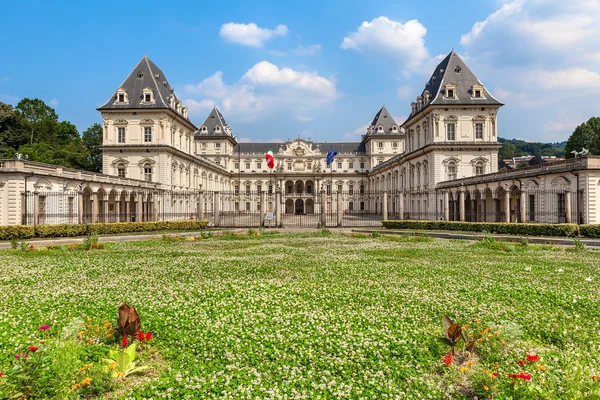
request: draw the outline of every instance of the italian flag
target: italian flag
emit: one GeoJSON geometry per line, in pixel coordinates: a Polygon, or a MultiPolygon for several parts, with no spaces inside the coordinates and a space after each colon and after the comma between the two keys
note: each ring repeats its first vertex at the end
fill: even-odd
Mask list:
{"type": "Polygon", "coordinates": [[[266,159],[268,168],[273,169],[274,167],[274,158],[273,154],[272,149],[271,147],[270,149],[266,155],[266,159]]]}

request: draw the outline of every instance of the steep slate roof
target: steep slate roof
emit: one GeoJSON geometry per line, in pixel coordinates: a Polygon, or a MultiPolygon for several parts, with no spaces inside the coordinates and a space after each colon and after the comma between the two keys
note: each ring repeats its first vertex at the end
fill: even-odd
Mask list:
{"type": "Polygon", "coordinates": [[[398,128],[398,125],[388,111],[384,105],[375,116],[368,130],[368,135],[383,134],[400,134],[399,130],[396,132],[392,133],[392,127],[395,126],[398,128]],[[383,132],[379,132],[377,128],[381,125],[383,128],[383,132]]]}
{"type": "Polygon", "coordinates": [[[195,136],[231,136],[231,133],[229,127],[220,111],[214,106],[213,110],[210,113],[204,122],[196,132],[195,131],[195,136]],[[218,125],[220,128],[220,132],[216,132],[215,129],[218,125]],[[206,132],[201,131],[203,126],[207,128],[206,132]]]}
{"type": "Polygon", "coordinates": [[[143,57],[117,90],[113,94],[104,105],[98,108],[98,110],[130,109],[134,108],[139,109],[159,109],[170,108],[168,98],[172,93],[175,97],[175,105],[178,100],[174,93],[173,89],[168,82],[162,70],[145,55],[143,57]],[[140,104],[143,98],[143,90],[146,88],[152,88],[155,102],[152,104],[140,104]],[[121,88],[127,92],[128,104],[114,104],[117,99],[117,91],[121,88]]]}
{"type": "Polygon", "coordinates": [[[423,106],[420,110],[415,110],[403,125],[404,125],[415,115],[430,105],[504,105],[494,97],[484,86],[482,91],[483,98],[474,99],[471,92],[474,85],[483,85],[475,75],[453,49],[436,67],[421,94],[424,102],[425,100],[425,91],[429,91],[430,101],[423,106]],[[445,99],[445,85],[452,84],[456,85],[455,93],[456,99],[445,99]]]}

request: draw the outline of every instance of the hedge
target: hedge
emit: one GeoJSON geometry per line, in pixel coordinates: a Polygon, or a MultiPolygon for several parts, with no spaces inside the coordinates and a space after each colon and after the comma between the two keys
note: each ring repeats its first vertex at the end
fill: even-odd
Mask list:
{"type": "Polygon", "coordinates": [[[12,226],[4,226],[0,227],[0,240],[25,239],[35,237],[65,237],[86,236],[92,234],[113,234],[133,232],[145,232],[169,230],[200,230],[205,229],[208,225],[208,221],[202,220],[186,220],[184,221],[133,222],[112,223],[74,224],[41,225],[33,226],[16,225],[12,226]]]}
{"type": "Polygon", "coordinates": [[[209,221],[187,220],[185,221],[169,221],[147,222],[132,222],[110,223],[95,223],[83,225],[74,224],[54,225],[38,225],[36,228],[36,236],[43,237],[78,236],[83,236],[93,234],[114,234],[134,232],[144,232],[168,230],[190,230],[205,229],[209,221]]]}
{"type": "Polygon", "coordinates": [[[486,232],[498,234],[508,234],[528,236],[574,237],[579,236],[596,237],[600,237],[600,225],[594,225],[558,224],[504,223],[472,222],[446,221],[407,220],[387,220],[382,222],[385,228],[392,229],[436,230],[479,232],[486,232]]]}
{"type": "Polygon", "coordinates": [[[34,237],[35,232],[33,226],[19,225],[13,225],[9,226],[0,226],[0,240],[26,239],[34,237]]]}

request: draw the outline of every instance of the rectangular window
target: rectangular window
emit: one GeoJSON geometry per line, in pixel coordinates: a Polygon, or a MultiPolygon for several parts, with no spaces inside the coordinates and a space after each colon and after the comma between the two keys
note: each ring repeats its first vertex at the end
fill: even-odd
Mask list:
{"type": "Polygon", "coordinates": [[[337,165],[337,169],[342,169],[343,165],[342,162],[338,162],[337,165]]]}
{"type": "Polygon", "coordinates": [[[447,92],[447,97],[450,98],[454,98],[454,90],[452,89],[448,89],[447,92]]]}
{"type": "Polygon", "coordinates": [[[365,165],[364,162],[361,162],[360,164],[360,168],[361,170],[364,169],[365,165]]]}
{"type": "Polygon", "coordinates": [[[262,192],[262,186],[263,185],[259,184],[257,186],[257,192],[260,193],[262,192]]]}
{"type": "Polygon", "coordinates": [[[221,147],[221,143],[215,143],[215,148],[220,149],[221,147]]]}
{"type": "Polygon", "coordinates": [[[396,149],[398,148],[398,144],[397,142],[393,142],[392,144],[392,148],[396,149]]]}
{"type": "Polygon", "coordinates": [[[250,202],[246,202],[246,211],[249,211],[247,212],[251,211],[251,204],[250,202]]]}
{"type": "Polygon", "coordinates": [[[287,170],[291,171],[292,169],[292,163],[287,163],[287,170]]]}
{"type": "Polygon", "coordinates": [[[152,168],[150,167],[145,167],[144,170],[144,176],[146,181],[151,182],[152,180],[152,168]]]}
{"type": "Polygon", "coordinates": [[[331,195],[331,185],[326,185],[326,193],[327,195],[331,195]]]}
{"type": "Polygon", "coordinates": [[[535,220],[535,195],[531,194],[529,196],[529,214],[528,219],[530,222],[534,222],[535,220]]]}
{"type": "Polygon", "coordinates": [[[476,124],[475,125],[475,135],[476,139],[483,139],[483,125],[482,123],[478,123],[476,124]]]}
{"type": "Polygon", "coordinates": [[[119,94],[118,97],[118,102],[123,103],[124,101],[124,94],[119,94]]]}
{"type": "Polygon", "coordinates": [[[123,127],[119,127],[118,130],[118,143],[125,143],[125,128],[123,127]]]}
{"type": "Polygon", "coordinates": [[[144,141],[147,142],[151,142],[152,140],[152,127],[144,127],[144,141]]]}
{"type": "Polygon", "coordinates": [[[268,189],[268,194],[271,195],[272,195],[273,191],[273,187],[272,184],[269,184],[268,189]]]}
{"type": "Polygon", "coordinates": [[[354,191],[353,186],[354,185],[350,185],[349,188],[349,195],[353,196],[351,195],[353,195],[353,189],[354,191]]]}
{"type": "Polygon", "coordinates": [[[383,142],[379,142],[378,144],[378,148],[381,149],[383,149],[384,145],[383,142]]]}
{"type": "Polygon", "coordinates": [[[455,139],[455,131],[456,125],[454,124],[448,124],[447,127],[447,140],[450,141],[454,141],[455,139]]]}
{"type": "Polygon", "coordinates": [[[145,94],[145,102],[151,102],[151,95],[149,94],[145,94]]]}
{"type": "Polygon", "coordinates": [[[365,210],[364,202],[360,202],[360,210],[363,211],[365,210]]]}
{"type": "Polygon", "coordinates": [[[234,211],[239,212],[239,202],[235,202],[234,205],[234,211]]]}
{"type": "Polygon", "coordinates": [[[239,195],[239,191],[240,191],[239,185],[235,185],[234,188],[234,193],[237,197],[239,195]]]}
{"type": "Polygon", "coordinates": [[[456,166],[452,165],[453,166],[448,166],[448,180],[452,180],[456,179],[457,174],[456,171],[456,166]]]}
{"type": "Polygon", "coordinates": [[[478,175],[483,175],[484,173],[484,168],[485,167],[477,165],[479,166],[476,166],[475,170],[475,174],[478,175]]]}
{"type": "Polygon", "coordinates": [[[235,169],[238,170],[240,169],[240,165],[239,163],[235,163],[234,166],[235,169]]]}
{"type": "Polygon", "coordinates": [[[118,170],[118,177],[123,178],[127,177],[126,176],[126,172],[124,167],[119,167],[118,170]]]}
{"type": "Polygon", "coordinates": [[[245,169],[250,170],[251,168],[251,163],[247,162],[246,164],[245,162],[245,169]]]}
{"type": "Polygon", "coordinates": [[[246,194],[248,197],[251,193],[251,187],[252,186],[248,185],[246,187],[246,194]]]}
{"type": "Polygon", "coordinates": [[[477,98],[481,98],[482,97],[481,95],[481,91],[479,90],[475,90],[475,96],[473,97],[477,98]]]}
{"type": "Polygon", "coordinates": [[[349,162],[348,167],[349,169],[353,169],[354,167],[353,166],[353,162],[349,162]]]}
{"type": "Polygon", "coordinates": [[[365,186],[361,184],[360,187],[360,194],[364,194],[365,192],[365,186]]]}
{"type": "Polygon", "coordinates": [[[337,186],[337,190],[338,192],[342,192],[342,185],[338,184],[337,186]]]}
{"type": "Polygon", "coordinates": [[[563,222],[566,215],[566,209],[565,194],[563,193],[559,193],[558,195],[557,193],[558,212],[559,222],[563,222]]]}
{"type": "Polygon", "coordinates": [[[353,202],[349,202],[349,211],[353,211],[353,202]]]}
{"type": "Polygon", "coordinates": [[[256,169],[259,170],[261,169],[262,165],[262,163],[258,162],[256,164],[256,169]]]}

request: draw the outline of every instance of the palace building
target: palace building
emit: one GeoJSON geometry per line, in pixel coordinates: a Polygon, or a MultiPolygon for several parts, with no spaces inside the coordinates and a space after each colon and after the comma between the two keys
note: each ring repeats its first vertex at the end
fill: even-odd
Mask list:
{"type": "Polygon", "coordinates": [[[282,143],[240,143],[222,113],[215,106],[199,127],[190,120],[187,108],[176,95],[163,71],[145,55],[99,109],[103,123],[103,174],[98,174],[21,160],[0,160],[0,224],[77,223],[208,218],[217,226],[348,226],[364,224],[379,224],[382,219],[432,219],[515,222],[600,222],[596,204],[600,174],[600,158],[590,156],[498,173],[498,113],[502,105],[453,50],[437,66],[422,91],[412,103],[409,118],[399,126],[385,106],[378,111],[359,142],[318,142],[299,138],[282,143]],[[271,148],[274,154],[276,168],[269,170],[264,156],[271,148]],[[326,165],[325,156],[331,147],[338,153],[332,164],[326,165]]]}

